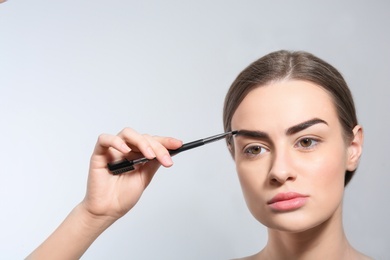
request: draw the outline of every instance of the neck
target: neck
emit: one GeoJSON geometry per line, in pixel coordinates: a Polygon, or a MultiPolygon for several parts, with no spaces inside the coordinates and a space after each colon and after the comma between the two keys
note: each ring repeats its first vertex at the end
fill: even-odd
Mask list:
{"type": "Polygon", "coordinates": [[[259,254],[260,258],[273,259],[320,259],[319,255],[325,259],[349,259],[348,255],[355,250],[349,245],[349,244],[345,235],[342,223],[342,206],[340,205],[336,212],[326,221],[315,227],[305,231],[295,233],[269,229],[268,231],[269,237],[267,245],[259,254]]]}

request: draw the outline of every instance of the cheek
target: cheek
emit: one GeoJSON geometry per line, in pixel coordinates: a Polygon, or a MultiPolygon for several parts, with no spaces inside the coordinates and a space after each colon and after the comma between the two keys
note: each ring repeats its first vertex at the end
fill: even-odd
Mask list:
{"type": "Polygon", "coordinates": [[[306,166],[301,165],[301,169],[306,168],[301,172],[305,172],[305,175],[301,176],[309,189],[311,193],[316,194],[315,200],[317,198],[319,202],[330,201],[334,201],[330,204],[336,204],[343,199],[342,198],[344,190],[345,162],[345,154],[341,152],[337,153],[333,152],[334,153],[328,152],[323,154],[306,160],[307,164],[306,166]]]}
{"type": "Polygon", "coordinates": [[[243,156],[236,153],[235,158],[236,170],[241,184],[243,188],[247,188],[251,190],[251,188],[258,187],[258,188],[263,185],[265,177],[267,176],[267,164],[269,160],[266,158],[259,160],[250,160],[242,158],[243,156]]]}
{"type": "Polygon", "coordinates": [[[239,179],[242,191],[247,205],[250,211],[255,215],[256,212],[264,212],[264,209],[262,209],[262,205],[266,205],[266,197],[265,193],[266,189],[266,184],[267,172],[265,165],[254,162],[248,163],[249,162],[241,163],[236,161],[236,169],[239,179]]]}
{"type": "Polygon", "coordinates": [[[344,175],[345,169],[346,168],[342,167],[340,158],[337,155],[333,156],[329,155],[325,155],[325,156],[310,158],[310,160],[301,161],[299,168],[302,169],[302,173],[305,172],[308,178],[310,178],[312,183],[317,183],[325,186],[330,184],[336,181],[343,179],[344,175]]]}

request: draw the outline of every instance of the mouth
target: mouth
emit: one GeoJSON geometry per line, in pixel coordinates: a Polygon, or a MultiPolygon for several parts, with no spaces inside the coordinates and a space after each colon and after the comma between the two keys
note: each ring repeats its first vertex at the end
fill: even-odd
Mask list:
{"type": "Polygon", "coordinates": [[[306,204],[307,201],[309,196],[307,195],[300,194],[295,192],[289,192],[285,193],[279,193],[266,203],[272,210],[280,212],[291,211],[296,210],[302,207],[306,204]]]}

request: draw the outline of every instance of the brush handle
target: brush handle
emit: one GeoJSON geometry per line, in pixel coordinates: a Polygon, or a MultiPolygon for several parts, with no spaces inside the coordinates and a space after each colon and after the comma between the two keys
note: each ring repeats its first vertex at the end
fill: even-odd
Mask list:
{"type": "MultiPolygon", "coordinates": [[[[129,171],[134,170],[134,165],[135,165],[148,162],[150,160],[144,157],[139,159],[131,160],[125,159],[107,164],[107,166],[110,172],[111,172],[115,175],[129,171]]],[[[225,138],[226,136],[231,134],[233,135],[237,133],[237,131],[232,131],[230,132],[229,132],[194,141],[184,144],[179,148],[174,150],[168,150],[170,155],[173,156],[184,151],[192,149],[203,145],[212,142],[225,138]]]]}

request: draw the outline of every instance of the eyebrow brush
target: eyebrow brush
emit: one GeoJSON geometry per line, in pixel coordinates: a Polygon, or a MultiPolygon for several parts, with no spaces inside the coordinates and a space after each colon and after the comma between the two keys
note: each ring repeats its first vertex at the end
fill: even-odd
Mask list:
{"type": "MultiPolygon", "coordinates": [[[[231,131],[228,132],[198,140],[183,144],[180,148],[173,150],[168,150],[170,155],[172,156],[182,152],[188,150],[222,139],[229,135],[234,135],[238,133],[238,131],[231,131]]],[[[134,170],[134,165],[145,163],[151,160],[144,157],[138,159],[130,160],[126,159],[106,164],[110,172],[115,175],[134,170]]]]}

